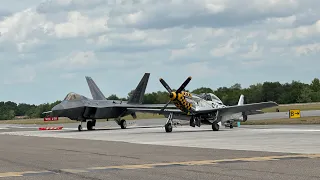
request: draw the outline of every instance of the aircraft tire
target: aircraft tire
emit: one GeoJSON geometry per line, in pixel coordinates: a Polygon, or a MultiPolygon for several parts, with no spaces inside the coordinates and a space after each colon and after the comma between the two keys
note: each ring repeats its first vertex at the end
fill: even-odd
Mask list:
{"type": "Polygon", "coordinates": [[[219,131],[219,126],[220,128],[219,124],[215,123],[213,123],[212,126],[212,130],[215,131],[219,131]]]}
{"type": "Polygon", "coordinates": [[[92,130],[93,128],[93,126],[92,121],[87,121],[87,130],[92,130]]]}
{"type": "Polygon", "coordinates": [[[165,129],[167,133],[170,132],[172,132],[172,125],[169,123],[165,125],[165,129]]]}
{"type": "Polygon", "coordinates": [[[122,119],[120,122],[121,129],[126,129],[127,126],[126,121],[127,120],[122,119]]]}
{"type": "Polygon", "coordinates": [[[82,126],[80,125],[78,125],[78,131],[82,131],[82,126]]]}

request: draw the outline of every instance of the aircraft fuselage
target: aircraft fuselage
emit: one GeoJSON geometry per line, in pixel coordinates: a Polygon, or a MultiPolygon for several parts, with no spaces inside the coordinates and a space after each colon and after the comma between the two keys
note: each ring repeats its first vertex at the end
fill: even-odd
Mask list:
{"type": "Polygon", "coordinates": [[[107,100],[73,100],[69,101],[63,101],[52,109],[52,116],[57,117],[66,117],[73,120],[95,119],[102,119],[117,118],[129,115],[135,115],[135,113],[127,110],[127,108],[123,107],[113,107],[114,104],[119,102],[107,100]],[[90,105],[94,105],[96,107],[87,107],[90,105]]]}

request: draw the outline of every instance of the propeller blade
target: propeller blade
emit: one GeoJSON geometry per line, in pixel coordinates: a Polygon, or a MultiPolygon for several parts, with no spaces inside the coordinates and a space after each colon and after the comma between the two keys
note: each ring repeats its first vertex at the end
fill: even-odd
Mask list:
{"type": "Polygon", "coordinates": [[[170,99],[165,105],[165,106],[161,108],[160,113],[162,113],[169,104],[171,101],[170,99]]]}
{"type": "Polygon", "coordinates": [[[172,90],[168,84],[161,78],[160,79],[161,84],[165,87],[168,92],[171,93],[172,91],[172,90]]]}
{"type": "Polygon", "coordinates": [[[176,92],[176,93],[180,93],[184,88],[185,90],[185,88],[191,80],[192,78],[190,75],[185,81],[179,88],[176,92]]]}

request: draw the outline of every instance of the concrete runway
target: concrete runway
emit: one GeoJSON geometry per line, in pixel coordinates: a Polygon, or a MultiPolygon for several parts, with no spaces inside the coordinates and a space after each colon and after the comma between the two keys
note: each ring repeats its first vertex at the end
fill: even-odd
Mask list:
{"type": "Polygon", "coordinates": [[[95,131],[77,131],[77,124],[66,124],[62,131],[37,131],[38,126],[6,125],[0,125],[0,141],[1,145],[0,152],[0,179],[87,179],[128,179],[132,180],[139,179],[259,179],[319,179],[320,153],[320,129],[320,125],[260,126],[242,126],[233,129],[223,128],[217,132],[212,131],[210,126],[204,126],[194,128],[187,126],[179,126],[173,129],[173,133],[166,133],[163,127],[165,119],[145,120],[133,121],[129,124],[128,129],[121,129],[114,122],[98,123],[95,131]]]}

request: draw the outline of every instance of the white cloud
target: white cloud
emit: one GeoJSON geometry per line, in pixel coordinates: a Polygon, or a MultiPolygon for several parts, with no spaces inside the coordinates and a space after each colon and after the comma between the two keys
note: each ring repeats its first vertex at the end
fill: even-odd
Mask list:
{"type": "Polygon", "coordinates": [[[302,46],[293,47],[294,52],[299,56],[302,55],[316,54],[320,53],[320,43],[312,43],[314,44],[300,45],[302,46]]]}
{"type": "Polygon", "coordinates": [[[236,45],[237,39],[231,39],[224,44],[212,49],[211,52],[212,55],[218,57],[222,57],[230,54],[234,54],[237,50],[239,47],[236,45]]]}
{"type": "Polygon", "coordinates": [[[55,35],[59,38],[71,37],[75,37],[84,36],[84,37],[92,35],[98,33],[106,32],[108,30],[107,26],[107,22],[108,18],[107,17],[103,17],[95,19],[91,19],[83,15],[80,12],[74,11],[68,13],[68,17],[67,22],[60,23],[55,25],[54,29],[55,35]]]}
{"type": "Polygon", "coordinates": [[[53,68],[66,69],[75,70],[73,69],[89,68],[95,66],[99,63],[99,61],[96,57],[95,53],[91,51],[83,52],[79,52],[75,51],[64,57],[60,59],[55,60],[48,64],[48,67],[53,68]]]}
{"type": "MultiPolygon", "coordinates": [[[[316,68],[312,72],[312,67],[318,67],[320,63],[318,59],[320,52],[320,1],[312,0],[288,0],[284,1],[268,0],[161,0],[56,0],[28,0],[22,1],[12,0],[5,2],[7,11],[0,11],[0,71],[3,82],[12,84],[0,94],[8,94],[0,98],[4,99],[17,98],[10,94],[21,94],[21,88],[17,88],[23,82],[26,89],[30,88],[30,97],[34,94],[38,95],[44,92],[48,94],[57,94],[54,89],[44,89],[43,82],[49,79],[51,84],[62,84],[58,96],[44,96],[34,101],[54,101],[56,97],[63,97],[66,92],[72,91],[75,85],[70,86],[70,79],[77,84],[77,88],[80,92],[87,92],[87,85],[77,77],[89,76],[104,77],[107,84],[112,83],[112,88],[116,88],[120,96],[125,96],[136,85],[127,78],[139,80],[143,72],[151,72],[151,78],[166,76],[180,84],[179,78],[191,76],[197,77],[193,82],[193,87],[209,85],[220,86],[227,86],[237,82],[248,85],[254,82],[261,82],[267,80],[277,80],[278,76],[289,81],[293,79],[304,80],[309,80],[318,75],[316,68]],[[309,72],[304,74],[298,73],[298,67],[303,65],[309,72]],[[288,66],[292,67],[289,71],[288,66]]],[[[154,79],[150,79],[149,90],[164,90],[158,88],[159,82],[154,79]]],[[[106,94],[114,93],[106,86],[106,94]]]]}
{"type": "Polygon", "coordinates": [[[20,84],[34,82],[36,75],[37,74],[34,68],[28,65],[26,65],[24,66],[16,67],[9,72],[7,73],[5,77],[3,77],[3,84],[8,85],[16,84],[20,84]]]}

